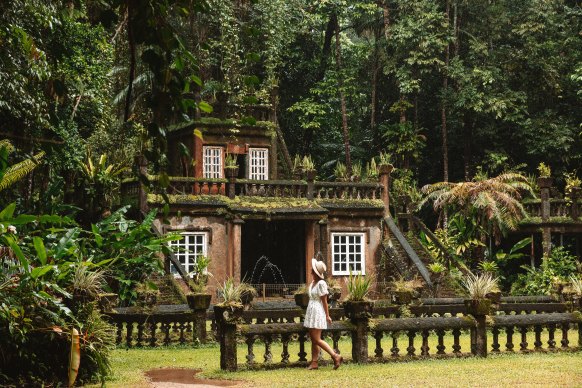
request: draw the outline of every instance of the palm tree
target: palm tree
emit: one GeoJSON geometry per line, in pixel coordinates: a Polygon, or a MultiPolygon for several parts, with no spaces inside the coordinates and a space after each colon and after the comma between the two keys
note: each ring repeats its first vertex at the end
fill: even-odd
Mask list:
{"type": "Polygon", "coordinates": [[[514,230],[521,219],[527,215],[521,202],[522,194],[527,193],[534,194],[526,176],[519,173],[511,172],[505,172],[496,177],[477,176],[473,181],[456,183],[442,182],[424,186],[421,191],[425,196],[419,205],[419,208],[428,202],[432,202],[434,210],[442,213],[446,211],[459,212],[467,216],[475,213],[477,221],[489,235],[495,237],[497,244],[502,234],[509,230],[514,230]]]}
{"type": "Polygon", "coordinates": [[[13,165],[8,165],[8,157],[11,152],[14,151],[14,147],[8,140],[0,140],[0,191],[2,191],[19,181],[36,168],[45,154],[43,151],[27,159],[13,165]]]}

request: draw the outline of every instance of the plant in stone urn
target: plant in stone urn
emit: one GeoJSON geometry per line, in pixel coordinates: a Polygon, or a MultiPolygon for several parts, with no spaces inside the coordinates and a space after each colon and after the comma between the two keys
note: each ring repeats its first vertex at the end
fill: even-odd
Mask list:
{"type": "Polygon", "coordinates": [[[315,164],[314,163],[311,157],[312,156],[307,155],[303,157],[302,163],[303,171],[305,172],[306,180],[311,181],[315,180],[316,174],[315,164]]]}
{"type": "Polygon", "coordinates": [[[484,273],[477,275],[470,273],[461,283],[466,290],[470,299],[466,299],[464,302],[468,313],[474,315],[487,315],[491,309],[492,300],[488,298],[488,295],[499,291],[498,282],[498,278],[489,273],[484,273]]]}
{"type": "Polygon", "coordinates": [[[552,187],[551,169],[550,167],[545,164],[546,163],[541,162],[537,167],[539,175],[537,179],[537,183],[540,188],[552,187]]]}
{"type": "Polygon", "coordinates": [[[186,295],[189,307],[194,310],[204,310],[208,309],[211,300],[211,296],[206,290],[208,278],[213,275],[207,270],[211,260],[207,256],[201,255],[196,258],[193,271],[188,274],[192,279],[189,284],[192,292],[186,295]]]}
{"type": "Polygon", "coordinates": [[[362,164],[359,162],[352,164],[352,172],[351,181],[356,182],[360,182],[362,177],[362,164]]]}
{"type": "Polygon", "coordinates": [[[293,179],[298,180],[300,180],[302,175],[303,168],[302,164],[302,160],[301,156],[296,154],[294,157],[292,167],[292,173],[293,179]]]}
{"type": "Polygon", "coordinates": [[[256,289],[250,284],[244,281],[240,283],[241,295],[241,302],[242,302],[244,306],[249,306],[253,300],[258,294],[256,289]]]}
{"type": "Polygon", "coordinates": [[[581,190],[582,180],[576,176],[576,172],[572,172],[570,173],[565,173],[564,176],[566,184],[565,189],[565,199],[570,207],[573,202],[577,200],[580,196],[581,190]]]}
{"type": "Polygon", "coordinates": [[[365,176],[364,180],[368,182],[377,182],[379,177],[379,170],[376,162],[374,158],[372,158],[366,165],[366,169],[365,176]]]}
{"type": "Polygon", "coordinates": [[[406,280],[403,278],[399,279],[394,281],[393,280],[391,290],[392,302],[399,305],[404,305],[412,303],[412,301],[418,298],[420,293],[416,290],[423,286],[419,279],[406,280]]]}
{"type": "Polygon", "coordinates": [[[372,303],[368,298],[373,280],[373,276],[365,276],[360,273],[354,275],[350,272],[347,282],[347,286],[348,294],[344,304],[344,308],[347,316],[351,318],[361,318],[365,316],[370,316],[372,311],[372,303]]]}
{"type": "Polygon", "coordinates": [[[214,306],[215,316],[217,320],[221,320],[227,323],[236,323],[242,315],[243,307],[241,296],[243,289],[240,283],[238,285],[231,276],[223,284],[219,286],[219,296],[221,301],[214,306]]]}
{"type": "Polygon", "coordinates": [[[392,171],[393,167],[391,163],[391,155],[387,153],[380,153],[379,158],[379,162],[378,164],[380,173],[388,173],[392,171]]]}
{"type": "Polygon", "coordinates": [[[335,166],[334,171],[335,180],[339,182],[344,182],[348,181],[347,167],[342,162],[338,161],[335,166]]]}
{"type": "Polygon", "coordinates": [[[309,301],[309,297],[307,285],[303,284],[294,292],[294,298],[296,305],[302,308],[302,309],[306,309],[308,305],[309,301]]]}
{"type": "Polygon", "coordinates": [[[571,275],[569,279],[569,284],[564,288],[563,293],[572,304],[572,308],[575,310],[582,310],[582,280],[580,277],[571,275]]]}
{"type": "Polygon", "coordinates": [[[232,154],[227,154],[225,158],[225,163],[224,167],[225,173],[226,178],[236,178],[238,175],[239,168],[237,163],[237,159],[236,155],[232,154]]]}

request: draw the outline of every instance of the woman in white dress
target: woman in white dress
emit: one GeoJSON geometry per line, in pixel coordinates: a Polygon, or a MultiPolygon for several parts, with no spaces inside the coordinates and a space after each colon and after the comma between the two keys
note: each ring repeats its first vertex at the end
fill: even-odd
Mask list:
{"type": "Polygon", "coordinates": [[[310,370],[318,368],[319,349],[321,348],[331,356],[334,362],[334,369],[337,369],[343,361],[343,357],[335,352],[321,337],[322,330],[328,327],[332,320],[330,316],[327,302],[328,290],[323,274],[326,270],[326,265],[322,262],[312,258],[312,281],[309,286],[308,290],[310,299],[305,315],[304,326],[308,329],[312,344],[312,359],[308,369],[310,370]]]}

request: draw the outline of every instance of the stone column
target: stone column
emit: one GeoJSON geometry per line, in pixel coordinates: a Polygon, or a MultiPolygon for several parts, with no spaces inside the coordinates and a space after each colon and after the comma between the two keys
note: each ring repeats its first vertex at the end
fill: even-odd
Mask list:
{"type": "Polygon", "coordinates": [[[352,333],[352,360],[357,363],[368,363],[368,343],[369,321],[372,311],[372,303],[365,301],[347,301],[344,305],[346,315],[355,327],[354,331],[352,333]]]}
{"type": "Polygon", "coordinates": [[[551,235],[550,228],[546,225],[550,218],[550,189],[554,180],[550,177],[539,177],[537,180],[538,186],[540,187],[541,205],[542,231],[542,241],[543,251],[544,255],[549,255],[551,250],[551,235]]]}
{"type": "Polygon", "coordinates": [[[196,339],[203,344],[207,342],[206,319],[206,315],[207,309],[193,309],[195,319],[193,331],[194,337],[196,339]]]}
{"type": "Polygon", "coordinates": [[[493,302],[489,299],[468,299],[464,301],[467,313],[471,314],[474,318],[476,322],[476,326],[471,328],[471,351],[473,355],[480,357],[487,357],[488,348],[487,347],[487,327],[486,320],[491,308],[493,302]]]}
{"type": "Polygon", "coordinates": [[[245,222],[241,219],[235,219],[232,224],[233,225],[232,232],[232,249],[233,253],[232,258],[232,275],[237,282],[241,279],[241,263],[242,257],[241,248],[242,226],[245,222]]]}
{"type": "Polygon", "coordinates": [[[314,182],[316,174],[316,171],[309,171],[306,173],[307,185],[307,190],[306,197],[311,200],[314,199],[314,182]]]}
{"type": "Polygon", "coordinates": [[[382,199],[384,203],[384,216],[386,217],[390,216],[390,212],[389,208],[390,202],[389,196],[390,176],[391,172],[393,169],[393,165],[380,165],[379,168],[380,182],[383,187],[382,199]]]}
{"type": "Polygon", "coordinates": [[[237,355],[236,326],[238,321],[242,315],[243,307],[227,306],[221,306],[215,305],[214,308],[215,317],[217,324],[217,331],[220,347],[220,366],[221,370],[232,371],[237,371],[237,355]]]}

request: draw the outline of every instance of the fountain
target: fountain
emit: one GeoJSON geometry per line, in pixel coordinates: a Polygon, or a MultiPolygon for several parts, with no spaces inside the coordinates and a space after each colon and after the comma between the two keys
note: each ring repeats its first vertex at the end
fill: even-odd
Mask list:
{"type": "MultiPolygon", "coordinates": [[[[283,290],[284,295],[288,290],[287,286],[281,271],[279,267],[271,262],[267,257],[263,255],[256,262],[251,275],[249,283],[254,284],[260,284],[264,274],[269,269],[273,277],[275,284],[283,284],[283,290]],[[261,263],[263,263],[262,270],[261,268],[260,273],[257,273],[261,263]],[[258,274],[258,277],[254,277],[258,274]]],[[[266,291],[263,288],[263,297],[266,291]]]]}

